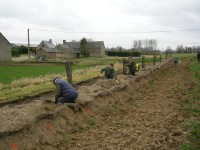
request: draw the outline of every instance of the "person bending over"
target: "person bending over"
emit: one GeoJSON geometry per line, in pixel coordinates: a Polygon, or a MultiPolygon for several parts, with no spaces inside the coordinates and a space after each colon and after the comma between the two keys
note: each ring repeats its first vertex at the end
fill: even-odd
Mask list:
{"type": "Polygon", "coordinates": [[[69,83],[63,80],[58,77],[57,77],[53,80],[53,84],[56,86],[56,90],[55,101],[54,103],[75,103],[75,101],[78,96],[78,94],[75,88],[69,83]]]}

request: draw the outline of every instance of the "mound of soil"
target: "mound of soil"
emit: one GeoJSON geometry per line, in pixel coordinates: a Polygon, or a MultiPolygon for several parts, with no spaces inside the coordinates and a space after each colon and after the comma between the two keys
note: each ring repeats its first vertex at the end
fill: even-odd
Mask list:
{"type": "Polygon", "coordinates": [[[191,78],[192,76],[187,69],[188,63],[183,63],[175,68],[171,62],[164,62],[153,66],[148,66],[144,69],[141,69],[135,76],[123,75],[118,75],[119,84],[114,80],[98,79],[94,84],[80,86],[78,90],[79,96],[77,101],[80,106],[80,110],[75,112],[66,105],[56,105],[52,103],[47,103],[46,100],[53,98],[54,93],[52,93],[35,98],[30,102],[19,104],[12,104],[5,106],[0,109],[0,117],[1,121],[0,126],[0,149],[6,150],[12,148],[13,144],[17,145],[18,149],[30,149],[34,150],[38,149],[50,150],[58,149],[62,150],[67,149],[119,149],[180,149],[181,144],[187,142],[187,128],[184,123],[188,113],[182,105],[188,98],[188,90],[194,87],[195,83],[191,78]]]}

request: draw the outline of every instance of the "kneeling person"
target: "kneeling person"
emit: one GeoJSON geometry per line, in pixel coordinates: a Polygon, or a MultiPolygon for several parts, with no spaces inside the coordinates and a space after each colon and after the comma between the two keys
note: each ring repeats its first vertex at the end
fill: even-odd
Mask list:
{"type": "Polygon", "coordinates": [[[105,73],[104,72],[105,78],[110,79],[116,79],[114,80],[118,83],[120,82],[117,80],[115,71],[113,67],[115,65],[112,63],[107,67],[106,67],[101,70],[101,72],[102,76],[104,71],[105,73]]]}
{"type": "Polygon", "coordinates": [[[56,90],[55,101],[54,103],[75,103],[76,98],[78,97],[78,94],[76,90],[72,85],[65,81],[57,77],[57,78],[54,79],[53,82],[56,86],[56,90]]]}
{"type": "Polygon", "coordinates": [[[104,71],[105,72],[104,76],[105,74],[105,78],[110,79],[116,78],[115,73],[114,67],[113,69],[114,64],[111,63],[109,66],[102,69],[101,71],[102,75],[104,71]]]}

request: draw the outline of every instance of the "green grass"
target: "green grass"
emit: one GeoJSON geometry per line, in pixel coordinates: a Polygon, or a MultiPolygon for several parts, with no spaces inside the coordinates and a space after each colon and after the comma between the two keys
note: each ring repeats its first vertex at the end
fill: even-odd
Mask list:
{"type": "MultiPolygon", "coordinates": [[[[15,80],[25,78],[23,77],[33,78],[46,75],[47,74],[54,74],[63,73],[65,72],[65,68],[64,64],[52,64],[36,63],[32,63],[18,64],[13,63],[9,64],[0,64],[0,83],[4,84],[8,84],[15,80]]],[[[122,62],[123,57],[108,57],[104,58],[93,58],[75,59],[69,60],[75,64],[72,67],[73,70],[79,69],[83,69],[88,68],[92,66],[102,65],[106,65],[110,63],[122,62]]],[[[148,63],[153,61],[153,58],[146,58],[144,62],[148,63]]],[[[135,59],[137,63],[141,63],[141,58],[137,58],[135,59]]],[[[156,62],[159,62],[159,57],[157,57],[156,62]]]]}
{"type": "Polygon", "coordinates": [[[120,113],[123,109],[123,105],[119,103],[116,103],[112,105],[113,108],[116,113],[120,113]]]}
{"type": "Polygon", "coordinates": [[[200,101],[199,103],[200,99],[200,64],[195,63],[197,62],[192,62],[190,66],[190,70],[193,74],[193,75],[196,79],[198,83],[197,84],[195,88],[191,91],[190,90],[190,95],[188,107],[188,111],[189,111],[191,115],[195,115],[196,116],[194,120],[189,122],[188,126],[190,127],[190,136],[191,142],[190,144],[186,144],[182,145],[182,150],[199,150],[200,148],[200,101]]]}
{"type": "Polygon", "coordinates": [[[93,117],[89,118],[89,120],[87,122],[87,129],[89,129],[94,126],[96,125],[96,118],[94,117],[93,117]]]}
{"type": "MultiPolygon", "coordinates": [[[[189,53],[187,54],[177,54],[180,59],[181,60],[185,60],[188,59],[186,60],[194,59],[195,60],[196,59],[196,55],[198,54],[194,53],[189,53]]],[[[173,58],[174,57],[176,54],[173,54],[173,58]]]]}
{"type": "MultiPolygon", "coordinates": [[[[55,74],[65,72],[65,68],[64,64],[49,64],[43,65],[45,64],[26,65],[22,65],[18,64],[20,65],[12,65],[0,66],[0,83],[6,84],[10,83],[14,80],[21,79],[25,77],[34,78],[40,76],[42,76],[48,74],[55,74]]],[[[89,68],[89,66],[85,65],[86,66],[80,65],[73,65],[72,68],[74,70],[78,69],[82,69],[89,68]]]]}
{"type": "Polygon", "coordinates": [[[63,137],[63,142],[65,146],[66,149],[67,147],[71,142],[72,140],[71,135],[66,133],[63,137]]]}

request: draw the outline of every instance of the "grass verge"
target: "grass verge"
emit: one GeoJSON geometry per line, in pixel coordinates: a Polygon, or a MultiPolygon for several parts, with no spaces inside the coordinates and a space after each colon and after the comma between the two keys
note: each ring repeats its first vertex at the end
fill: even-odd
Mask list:
{"type": "Polygon", "coordinates": [[[193,62],[190,66],[190,70],[192,71],[193,75],[196,79],[197,80],[197,84],[194,89],[190,92],[190,98],[188,104],[188,110],[190,114],[192,117],[192,118],[188,123],[189,128],[190,126],[190,135],[191,143],[189,144],[185,144],[182,146],[182,150],[199,150],[200,148],[200,64],[193,62]]]}

